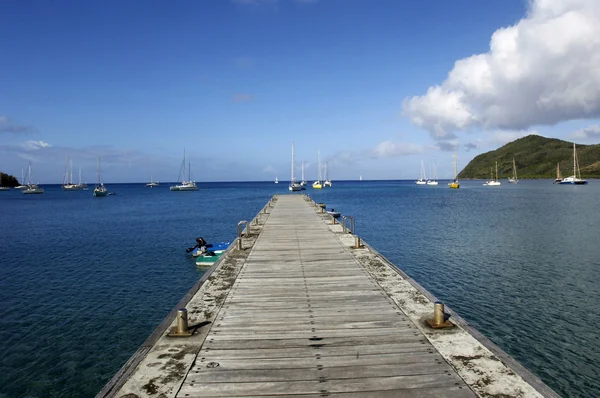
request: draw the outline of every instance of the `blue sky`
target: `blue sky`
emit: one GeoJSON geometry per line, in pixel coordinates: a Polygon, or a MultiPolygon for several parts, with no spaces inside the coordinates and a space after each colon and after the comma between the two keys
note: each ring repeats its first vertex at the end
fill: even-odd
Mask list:
{"type": "MultiPolygon", "coordinates": [[[[105,182],[147,181],[151,175],[159,181],[176,181],[185,147],[196,181],[287,180],[290,174],[291,142],[295,140],[297,176],[304,159],[307,179],[315,180],[318,148],[323,161],[329,161],[330,179],[410,179],[418,177],[421,158],[429,165],[435,156],[440,178],[451,178],[453,149],[457,149],[460,169],[475,156],[530,133],[588,143],[598,143],[600,99],[591,91],[599,86],[600,77],[589,54],[599,47],[581,48],[582,39],[597,37],[593,27],[554,37],[574,25],[586,27],[585,19],[599,16],[594,0],[556,0],[564,7],[552,8],[542,0],[456,1],[277,0],[48,2],[40,1],[3,1],[0,19],[0,170],[18,176],[31,160],[36,180],[42,183],[61,183],[67,154],[89,183],[95,180],[97,157],[101,155],[105,182]],[[539,30],[551,23],[558,24],[551,32],[539,30]],[[584,20],[567,17],[579,12],[584,20]]],[[[600,46],[595,39],[588,46],[600,46]]]]}

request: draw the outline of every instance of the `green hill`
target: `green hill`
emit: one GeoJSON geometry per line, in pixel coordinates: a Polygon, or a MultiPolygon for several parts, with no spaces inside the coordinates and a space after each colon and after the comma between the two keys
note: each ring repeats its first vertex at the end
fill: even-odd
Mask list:
{"type": "MultiPolygon", "coordinates": [[[[490,168],[495,168],[495,162],[498,161],[498,175],[500,179],[509,178],[512,174],[512,160],[515,159],[519,179],[555,178],[557,165],[559,162],[562,177],[573,175],[573,143],[553,138],[547,138],[537,135],[530,135],[509,143],[498,149],[476,156],[458,175],[459,179],[490,179],[490,168]]],[[[590,145],[583,145],[577,144],[577,152],[581,174],[583,178],[600,178],[600,144],[590,145]]]]}

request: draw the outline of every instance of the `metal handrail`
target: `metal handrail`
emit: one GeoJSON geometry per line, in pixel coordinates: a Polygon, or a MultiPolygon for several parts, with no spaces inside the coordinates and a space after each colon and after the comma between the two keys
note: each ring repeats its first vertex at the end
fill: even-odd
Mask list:
{"type": "Polygon", "coordinates": [[[355,233],[355,225],[354,218],[351,216],[343,216],[342,220],[343,232],[344,233],[348,233],[347,222],[348,218],[350,221],[350,233],[353,234],[355,233]]]}

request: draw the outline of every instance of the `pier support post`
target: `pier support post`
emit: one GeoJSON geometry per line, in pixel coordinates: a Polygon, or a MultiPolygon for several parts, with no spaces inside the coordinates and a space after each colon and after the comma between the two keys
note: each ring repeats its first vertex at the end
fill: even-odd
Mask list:
{"type": "Polygon", "coordinates": [[[357,249],[361,247],[361,240],[359,236],[355,235],[355,246],[353,246],[357,249]]]}
{"type": "Polygon", "coordinates": [[[444,328],[449,328],[454,327],[454,324],[448,320],[446,320],[445,307],[442,302],[438,301],[434,303],[434,308],[433,319],[426,320],[426,322],[430,327],[435,329],[444,328]]]}

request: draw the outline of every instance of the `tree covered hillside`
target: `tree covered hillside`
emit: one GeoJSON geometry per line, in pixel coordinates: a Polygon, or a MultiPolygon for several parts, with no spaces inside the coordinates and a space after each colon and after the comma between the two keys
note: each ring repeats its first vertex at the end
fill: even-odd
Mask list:
{"type": "MultiPolygon", "coordinates": [[[[462,179],[490,179],[490,169],[495,169],[495,162],[498,161],[498,175],[501,180],[512,176],[512,162],[514,157],[516,163],[518,178],[555,178],[557,165],[559,162],[562,177],[573,175],[573,143],[557,139],[544,137],[537,135],[530,135],[509,143],[498,149],[476,156],[457,176],[462,179]]],[[[583,178],[600,178],[600,145],[576,145],[581,174],[583,178]]]]}

